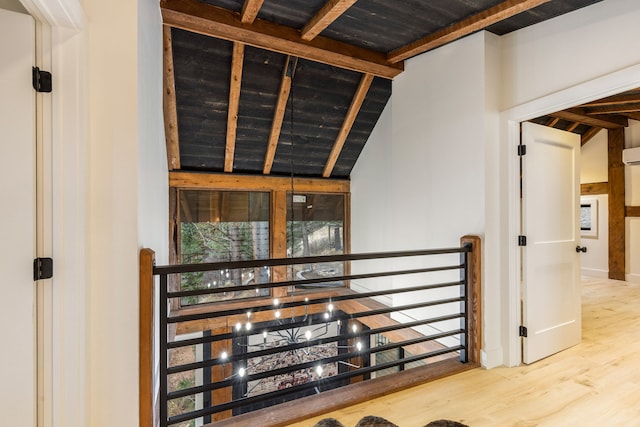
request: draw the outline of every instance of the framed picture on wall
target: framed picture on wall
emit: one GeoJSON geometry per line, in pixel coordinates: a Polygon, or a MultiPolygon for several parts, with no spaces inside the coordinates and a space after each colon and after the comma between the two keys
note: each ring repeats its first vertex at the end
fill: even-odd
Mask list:
{"type": "Polygon", "coordinates": [[[582,237],[593,238],[597,238],[598,232],[598,201],[594,198],[581,198],[580,207],[580,228],[582,237]]]}

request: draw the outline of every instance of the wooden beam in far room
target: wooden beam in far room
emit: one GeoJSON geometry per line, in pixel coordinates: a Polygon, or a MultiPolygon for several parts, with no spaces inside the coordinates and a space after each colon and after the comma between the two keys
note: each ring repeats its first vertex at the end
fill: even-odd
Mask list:
{"type": "Polygon", "coordinates": [[[608,200],[609,212],[609,278],[616,280],[625,280],[625,252],[626,248],[625,241],[625,176],[624,165],[622,162],[622,151],[624,147],[624,128],[608,130],[608,168],[609,196],[608,200]]]}
{"type": "Polygon", "coordinates": [[[640,206],[626,206],[625,211],[625,216],[628,217],[640,217],[640,206]]]}
{"type": "Polygon", "coordinates": [[[581,195],[595,195],[608,194],[609,190],[609,182],[599,182],[597,183],[589,183],[581,184],[581,195]]]}

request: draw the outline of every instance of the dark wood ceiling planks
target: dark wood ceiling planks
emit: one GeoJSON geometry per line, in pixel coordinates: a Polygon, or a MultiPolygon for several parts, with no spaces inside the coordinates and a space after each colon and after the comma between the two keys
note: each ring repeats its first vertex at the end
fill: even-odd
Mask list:
{"type": "MultiPolygon", "coordinates": [[[[500,35],[588,5],[598,0],[397,0],[161,0],[165,32],[165,128],[167,136],[168,166],[169,170],[286,175],[347,179],[391,94],[391,79],[402,72],[404,59],[485,28],[500,35]]],[[[586,133],[591,127],[577,123],[572,130],[586,133]]]]}

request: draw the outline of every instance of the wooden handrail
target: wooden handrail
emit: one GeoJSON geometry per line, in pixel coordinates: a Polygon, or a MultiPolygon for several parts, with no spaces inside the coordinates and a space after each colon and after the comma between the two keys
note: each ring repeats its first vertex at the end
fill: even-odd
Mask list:
{"type": "Polygon", "coordinates": [[[154,380],[154,361],[153,342],[155,333],[154,316],[154,290],[153,267],[155,263],[155,252],[150,249],[141,249],[139,257],[139,427],[153,427],[154,380]]]}

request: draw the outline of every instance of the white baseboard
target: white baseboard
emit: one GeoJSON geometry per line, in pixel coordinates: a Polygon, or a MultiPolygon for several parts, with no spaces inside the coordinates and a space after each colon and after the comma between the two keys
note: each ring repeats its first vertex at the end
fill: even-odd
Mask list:
{"type": "Polygon", "coordinates": [[[608,270],[595,269],[585,268],[581,268],[581,275],[595,277],[600,278],[604,278],[604,279],[608,278],[608,274],[609,274],[608,270]]]}
{"type": "Polygon", "coordinates": [[[624,277],[626,281],[636,283],[640,283],[640,275],[638,274],[628,274],[624,277]]]}

